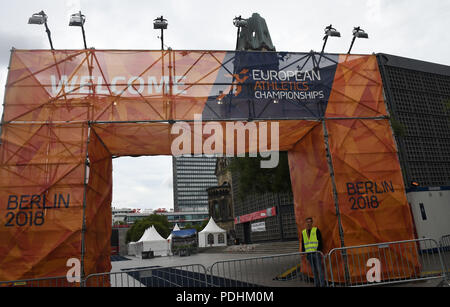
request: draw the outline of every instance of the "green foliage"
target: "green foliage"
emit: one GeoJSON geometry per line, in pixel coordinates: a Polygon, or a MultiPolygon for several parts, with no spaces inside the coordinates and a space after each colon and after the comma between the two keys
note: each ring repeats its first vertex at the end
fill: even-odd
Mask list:
{"type": "Polygon", "coordinates": [[[189,223],[187,224],[182,228],[185,229],[195,229],[191,223],[189,223]]]}
{"type": "Polygon", "coordinates": [[[163,238],[167,238],[171,232],[170,225],[168,221],[166,216],[154,214],[149,216],[135,222],[131,228],[127,232],[126,238],[126,242],[135,242],[139,240],[142,236],[146,229],[152,226],[154,226],[158,232],[163,238]]]}
{"type": "Polygon", "coordinates": [[[203,220],[202,224],[197,224],[193,225],[189,223],[185,225],[186,226],[182,229],[194,229],[198,232],[197,233],[203,230],[209,221],[208,219],[204,221],[203,220]]]}
{"type": "Polygon", "coordinates": [[[406,129],[402,123],[401,123],[393,117],[391,117],[390,120],[391,126],[393,130],[395,136],[400,137],[402,137],[406,135],[406,129]]]}
{"type": "Polygon", "coordinates": [[[279,152],[279,162],[276,168],[261,168],[260,163],[263,159],[259,156],[254,158],[250,157],[234,158],[231,162],[229,167],[232,172],[237,172],[240,174],[239,185],[239,197],[243,200],[248,193],[257,193],[272,192],[274,193],[287,192],[291,191],[291,185],[288,161],[288,156],[287,152],[279,152]]]}
{"type": "Polygon", "coordinates": [[[450,98],[448,99],[443,102],[444,106],[444,110],[449,114],[450,114],[450,98]]]}
{"type": "Polygon", "coordinates": [[[205,219],[199,227],[200,230],[198,232],[202,231],[206,226],[208,224],[209,220],[210,219],[205,219]]]}

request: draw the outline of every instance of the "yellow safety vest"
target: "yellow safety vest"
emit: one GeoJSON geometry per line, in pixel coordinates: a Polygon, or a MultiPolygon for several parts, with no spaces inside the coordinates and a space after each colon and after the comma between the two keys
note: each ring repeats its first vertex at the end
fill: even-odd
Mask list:
{"type": "Polygon", "coordinates": [[[308,239],[307,231],[305,228],[302,232],[303,236],[303,240],[305,251],[306,252],[312,252],[317,251],[319,243],[317,237],[316,233],[317,229],[318,228],[314,227],[311,229],[310,236],[308,239]]]}

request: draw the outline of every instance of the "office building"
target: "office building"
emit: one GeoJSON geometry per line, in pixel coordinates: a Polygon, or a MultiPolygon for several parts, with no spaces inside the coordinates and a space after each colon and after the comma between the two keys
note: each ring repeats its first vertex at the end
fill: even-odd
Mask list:
{"type": "Polygon", "coordinates": [[[187,157],[181,156],[179,157],[173,157],[173,181],[174,203],[174,212],[181,212],[185,211],[196,212],[208,212],[208,197],[207,188],[217,185],[217,179],[215,173],[216,158],[200,156],[187,157]]]}

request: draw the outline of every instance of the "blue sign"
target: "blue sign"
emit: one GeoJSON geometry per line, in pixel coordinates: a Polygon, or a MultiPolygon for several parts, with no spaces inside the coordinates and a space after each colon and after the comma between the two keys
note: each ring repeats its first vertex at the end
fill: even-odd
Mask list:
{"type": "Polygon", "coordinates": [[[338,55],[323,55],[311,53],[263,52],[246,52],[230,52],[224,60],[211,94],[204,109],[202,116],[203,120],[224,119],[290,119],[307,118],[316,119],[324,116],[331,90],[338,62],[338,55]]]}

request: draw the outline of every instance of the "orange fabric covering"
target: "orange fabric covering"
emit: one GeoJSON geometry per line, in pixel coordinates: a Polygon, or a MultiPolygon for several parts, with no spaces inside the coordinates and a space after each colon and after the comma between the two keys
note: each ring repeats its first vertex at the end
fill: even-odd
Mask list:
{"type": "MultiPolygon", "coordinates": [[[[202,114],[213,88],[215,93],[233,88],[234,84],[214,84],[221,73],[230,69],[222,62],[230,60],[229,53],[222,51],[144,51],[78,50],[57,51],[36,50],[15,50],[12,55],[5,96],[0,151],[0,281],[66,275],[68,258],[81,259],[84,275],[109,271],[111,265],[109,261],[111,224],[112,156],[135,155],[171,155],[171,147],[181,132],[171,133],[172,129],[183,125],[193,131],[188,152],[207,153],[227,153],[227,146],[230,153],[254,152],[263,139],[247,137],[244,148],[237,148],[237,135],[230,145],[228,133],[223,135],[223,148],[215,146],[213,152],[203,152],[204,145],[212,142],[211,122],[194,123],[195,114],[202,114]],[[85,181],[87,158],[89,163],[89,177],[85,181]],[[83,235],[83,222],[87,229],[83,235]]],[[[269,135],[267,149],[272,148],[270,133],[272,125],[279,124],[279,151],[288,151],[297,226],[300,234],[306,217],[312,215],[324,238],[325,253],[341,245],[332,181],[328,164],[323,124],[325,119],[346,246],[393,240],[413,239],[412,222],[407,203],[396,149],[382,95],[382,84],[375,56],[352,56],[340,55],[324,118],[305,120],[283,118],[266,120],[269,135]]],[[[214,122],[224,133],[234,119],[214,122]]],[[[243,123],[262,128],[260,119],[243,123]]]]}
{"type": "Polygon", "coordinates": [[[1,160],[0,175],[1,180],[0,195],[2,202],[0,218],[0,236],[2,244],[0,244],[0,280],[11,280],[49,276],[64,276],[67,270],[66,263],[69,258],[80,258],[81,247],[82,213],[84,192],[82,179],[84,172],[83,153],[85,149],[86,127],[80,124],[73,126],[8,124],[2,131],[1,160]]]}
{"type": "Polygon", "coordinates": [[[226,153],[228,145],[229,152],[235,155],[247,152],[255,152],[259,147],[259,133],[267,132],[268,136],[267,147],[270,151],[272,147],[271,140],[271,130],[274,123],[278,126],[280,143],[279,145],[280,151],[288,151],[296,142],[300,138],[309,131],[310,127],[318,123],[314,121],[305,121],[288,120],[284,121],[265,121],[266,126],[261,126],[259,121],[249,122],[243,122],[242,129],[234,122],[198,122],[198,126],[193,122],[184,122],[182,126],[179,122],[175,125],[166,123],[98,123],[92,125],[96,133],[102,140],[112,155],[117,156],[132,155],[172,155],[171,147],[175,140],[182,137],[182,130],[174,129],[174,126],[185,127],[185,130],[193,132],[190,138],[190,148],[184,148],[180,144],[180,150],[184,150],[184,153],[193,153],[198,142],[201,153],[211,154],[212,153],[226,153]],[[256,137],[250,136],[248,131],[245,136],[245,147],[241,151],[237,144],[239,138],[237,131],[242,131],[251,126],[256,128],[256,137]],[[215,144],[215,136],[220,137],[216,140],[222,140],[222,151],[218,146],[211,145],[213,152],[204,152],[204,148],[209,148],[209,144],[215,144]],[[227,138],[232,134],[227,132],[234,132],[234,142],[227,145],[227,138]],[[210,131],[207,126],[212,128],[210,131]],[[229,127],[227,131],[227,123],[229,127]],[[199,141],[196,140],[197,136],[199,141]]]}

